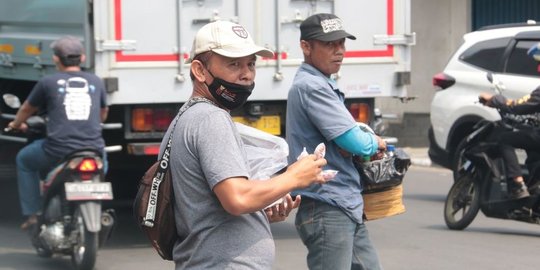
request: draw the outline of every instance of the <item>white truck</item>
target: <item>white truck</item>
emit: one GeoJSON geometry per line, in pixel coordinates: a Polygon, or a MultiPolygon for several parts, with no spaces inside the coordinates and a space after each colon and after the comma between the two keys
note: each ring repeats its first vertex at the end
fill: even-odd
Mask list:
{"type": "MultiPolygon", "coordinates": [[[[87,59],[82,67],[99,75],[106,83],[110,113],[104,128],[104,137],[108,145],[122,145],[122,151],[109,154],[110,172],[131,170],[140,173],[155,159],[163,134],[180,105],[188,99],[192,91],[187,60],[195,33],[203,24],[216,20],[230,20],[244,25],[257,43],[276,51],[276,56],[271,59],[258,59],[257,66],[256,88],[244,107],[232,112],[235,120],[277,135],[284,135],[285,113],[288,91],[296,71],[303,59],[299,44],[299,24],[311,14],[323,12],[336,14],[343,19],[346,29],[359,39],[346,41],[347,52],[341,71],[336,76],[340,88],[346,95],[346,103],[354,117],[363,122],[373,124],[375,117],[375,98],[384,97],[407,98],[407,87],[410,82],[410,46],[415,44],[415,36],[410,29],[410,0],[163,0],[159,1],[95,0],[0,0],[0,94],[12,93],[24,100],[37,80],[46,74],[55,72],[50,43],[61,36],[72,35],[80,38],[84,43],[87,59]]],[[[10,135],[2,134],[0,140],[18,140],[10,135]]],[[[5,116],[14,113],[4,106],[0,110],[5,116]]]]}

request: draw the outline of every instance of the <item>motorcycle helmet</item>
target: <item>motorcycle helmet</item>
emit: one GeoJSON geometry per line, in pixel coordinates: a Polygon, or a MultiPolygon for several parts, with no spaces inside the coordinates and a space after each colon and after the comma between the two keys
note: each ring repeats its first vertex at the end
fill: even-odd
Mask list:
{"type": "Polygon", "coordinates": [[[527,54],[535,59],[535,60],[540,62],[540,43],[538,43],[534,45],[527,51],[527,54]]]}

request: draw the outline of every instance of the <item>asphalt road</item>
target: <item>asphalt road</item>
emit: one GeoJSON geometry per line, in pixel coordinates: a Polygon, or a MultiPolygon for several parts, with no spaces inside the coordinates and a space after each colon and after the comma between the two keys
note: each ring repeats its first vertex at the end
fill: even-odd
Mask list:
{"type": "MultiPolygon", "coordinates": [[[[527,270],[538,269],[539,262],[537,253],[540,249],[540,226],[531,224],[487,218],[481,213],[465,231],[451,231],[446,228],[442,214],[445,196],[450,186],[452,177],[450,171],[441,168],[413,166],[404,180],[404,201],[407,211],[401,215],[368,222],[369,231],[386,270],[400,270],[404,269],[421,270],[479,269],[502,270],[512,269],[527,270]]],[[[20,219],[14,179],[0,175],[0,270],[23,269],[39,270],[70,269],[70,258],[58,256],[51,259],[43,259],[36,256],[26,235],[18,229],[20,219]]],[[[111,206],[116,208],[119,216],[118,223],[111,240],[100,250],[96,270],[145,269],[174,269],[171,262],[162,261],[149,245],[132,220],[129,205],[117,203],[111,206]]],[[[300,270],[307,269],[305,262],[306,250],[298,238],[293,223],[293,218],[289,218],[286,222],[273,224],[272,228],[276,242],[276,256],[275,270],[295,269],[300,270]]]]}

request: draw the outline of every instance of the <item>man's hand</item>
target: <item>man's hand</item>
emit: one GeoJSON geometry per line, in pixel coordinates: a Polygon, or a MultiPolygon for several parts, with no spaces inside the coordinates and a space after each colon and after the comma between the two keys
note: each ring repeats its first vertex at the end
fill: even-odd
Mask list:
{"type": "Polygon", "coordinates": [[[386,150],[386,142],[380,137],[376,135],[375,136],[378,142],[378,149],[384,151],[386,150]]]}
{"type": "Polygon", "coordinates": [[[485,93],[481,93],[478,98],[480,103],[486,106],[492,107],[491,106],[491,100],[493,96],[493,94],[487,93],[483,92],[485,93]]]}
{"type": "Polygon", "coordinates": [[[25,123],[24,122],[19,125],[16,125],[15,121],[11,121],[8,125],[5,131],[16,130],[24,132],[26,132],[28,128],[27,124],[25,123]]]}
{"type": "Polygon", "coordinates": [[[304,188],[312,184],[317,183],[321,184],[326,182],[326,181],[321,173],[322,171],[322,167],[326,165],[327,163],[326,159],[318,157],[317,155],[311,154],[300,159],[294,163],[290,165],[285,173],[292,180],[296,181],[297,188],[304,188]]]}
{"type": "Polygon", "coordinates": [[[11,129],[18,130],[23,132],[27,132],[28,127],[25,122],[30,116],[37,112],[39,108],[32,106],[27,100],[25,101],[24,101],[22,105],[17,112],[15,116],[15,119],[9,123],[5,130],[9,131],[11,129]]]}
{"type": "Polygon", "coordinates": [[[284,221],[289,215],[292,210],[296,208],[300,205],[301,199],[300,195],[297,195],[294,202],[290,194],[287,194],[282,202],[271,207],[264,209],[264,213],[265,212],[270,223],[284,221]]]}

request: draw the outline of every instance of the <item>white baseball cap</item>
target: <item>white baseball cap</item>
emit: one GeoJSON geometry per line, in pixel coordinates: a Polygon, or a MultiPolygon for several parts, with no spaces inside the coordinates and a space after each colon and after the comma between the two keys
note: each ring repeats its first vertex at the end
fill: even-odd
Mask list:
{"type": "Polygon", "coordinates": [[[247,56],[254,54],[265,57],[273,57],[274,53],[268,49],[255,44],[247,30],[242,25],[227,21],[215,21],[204,26],[198,31],[194,40],[190,56],[190,58],[186,60],[186,63],[191,63],[196,55],[206,52],[211,51],[223,56],[234,58],[237,58],[247,56]]]}

